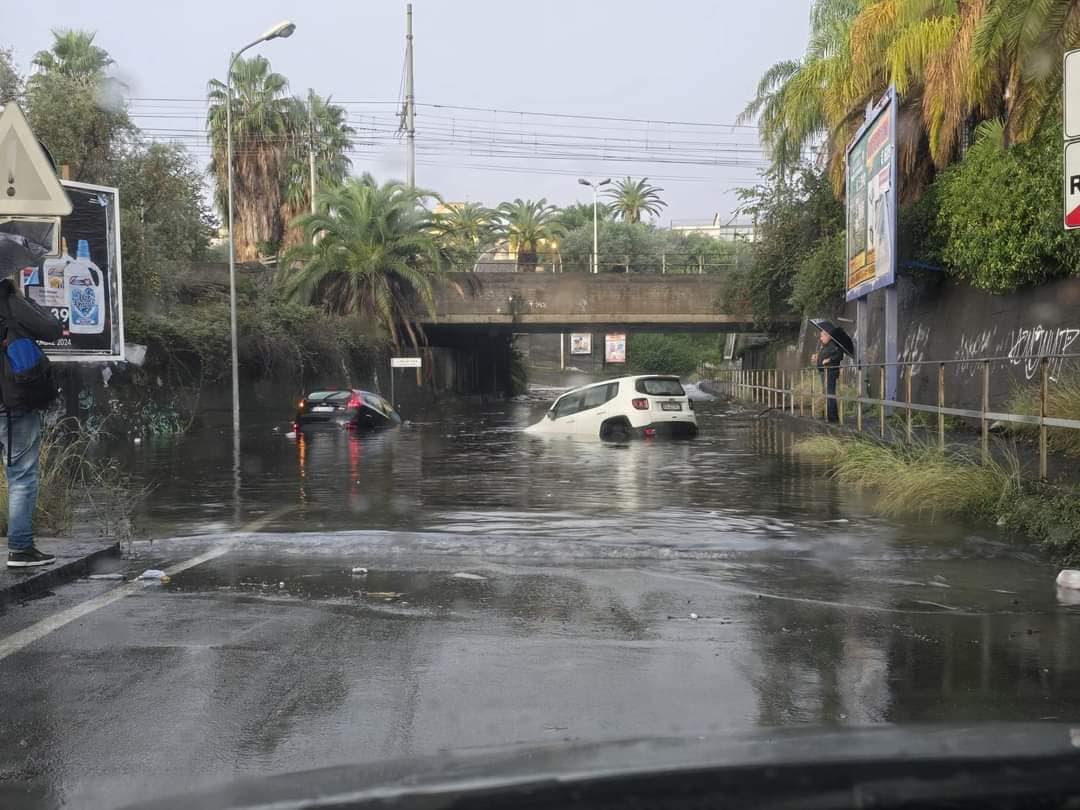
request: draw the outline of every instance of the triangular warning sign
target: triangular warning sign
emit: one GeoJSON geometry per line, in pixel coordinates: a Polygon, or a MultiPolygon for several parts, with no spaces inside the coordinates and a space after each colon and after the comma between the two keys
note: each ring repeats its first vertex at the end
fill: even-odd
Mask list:
{"type": "Polygon", "coordinates": [[[0,113],[0,215],[47,216],[65,216],[71,213],[72,204],[50,165],[49,161],[18,106],[13,102],[8,102],[0,113]]]}
{"type": "Polygon", "coordinates": [[[1080,206],[1078,206],[1066,214],[1065,223],[1067,228],[1080,228],[1080,206]]]}

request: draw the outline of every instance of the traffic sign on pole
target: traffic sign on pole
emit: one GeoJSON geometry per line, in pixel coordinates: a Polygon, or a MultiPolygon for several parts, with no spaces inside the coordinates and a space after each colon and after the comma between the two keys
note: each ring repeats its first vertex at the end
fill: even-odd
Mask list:
{"type": "Polygon", "coordinates": [[[1080,49],[1066,52],[1064,56],[1064,136],[1065,140],[1080,139],[1080,49]]]}
{"type": "Polygon", "coordinates": [[[41,217],[68,216],[72,210],[72,204],[56,176],[43,148],[39,144],[17,104],[11,100],[0,114],[0,215],[19,215],[41,217]]]}
{"type": "Polygon", "coordinates": [[[1064,177],[1064,223],[1066,229],[1080,229],[1080,141],[1074,141],[1065,144],[1064,177]]]}
{"type": "Polygon", "coordinates": [[[395,357],[391,359],[391,368],[420,368],[422,365],[422,358],[418,357],[395,357]]]}

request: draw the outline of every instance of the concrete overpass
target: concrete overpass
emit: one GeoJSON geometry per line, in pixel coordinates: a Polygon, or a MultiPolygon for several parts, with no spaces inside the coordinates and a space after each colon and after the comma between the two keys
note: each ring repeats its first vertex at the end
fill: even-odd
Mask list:
{"type": "Polygon", "coordinates": [[[755,330],[749,315],[725,312],[719,306],[724,277],[715,275],[496,273],[453,273],[437,292],[435,318],[423,317],[422,324],[432,342],[454,337],[455,333],[483,331],[492,334],[622,330],[641,332],[745,332],[755,330]]]}

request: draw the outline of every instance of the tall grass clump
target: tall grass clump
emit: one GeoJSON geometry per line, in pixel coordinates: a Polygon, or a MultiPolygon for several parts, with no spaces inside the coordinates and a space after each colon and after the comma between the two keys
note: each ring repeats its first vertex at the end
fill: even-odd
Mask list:
{"type": "MultiPolygon", "coordinates": [[[[1049,383],[1047,393],[1047,414],[1052,417],[1074,419],[1080,419],[1080,374],[1074,371],[1061,374],[1058,379],[1049,383]]],[[[1011,413],[1038,416],[1040,411],[1040,386],[1037,381],[1030,384],[1014,388],[1007,402],[1007,411],[1011,413]]],[[[1051,450],[1080,458],[1080,430],[1064,428],[1049,428],[1047,432],[1047,444],[1051,450]]],[[[1009,430],[1020,435],[1037,436],[1040,428],[1036,425],[1010,423],[1009,430]]]]}
{"type": "MultiPolygon", "coordinates": [[[[93,446],[101,437],[98,432],[84,427],[75,419],[69,417],[43,426],[40,463],[38,499],[34,516],[34,528],[37,533],[65,534],[72,529],[77,520],[92,520],[97,534],[128,540],[133,532],[131,519],[136,505],[146,493],[130,486],[114,460],[95,456],[93,446]]],[[[0,520],[6,527],[8,500],[7,482],[0,464],[0,520]]]]}
{"type": "Polygon", "coordinates": [[[943,452],[937,446],[925,444],[888,445],[862,438],[844,439],[815,435],[797,443],[795,449],[798,454],[824,461],[831,467],[833,477],[844,485],[874,493],[877,497],[876,506],[881,513],[891,516],[909,514],[930,515],[965,515],[995,518],[1005,502],[1019,491],[1019,464],[1013,455],[1006,454],[1004,463],[993,460],[984,465],[965,448],[951,448],[943,452]]]}

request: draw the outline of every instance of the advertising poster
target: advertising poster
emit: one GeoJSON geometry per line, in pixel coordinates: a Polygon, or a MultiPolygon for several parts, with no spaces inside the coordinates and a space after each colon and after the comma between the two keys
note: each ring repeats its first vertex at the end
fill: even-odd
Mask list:
{"type": "Polygon", "coordinates": [[[893,283],[895,276],[895,147],[895,94],[891,90],[854,139],[847,153],[846,221],[847,233],[847,300],[854,300],[893,283]]]}
{"type": "Polygon", "coordinates": [[[71,214],[61,218],[59,256],[49,257],[36,266],[23,268],[18,277],[25,295],[51,311],[63,323],[64,335],[54,344],[42,344],[46,353],[53,361],[122,361],[124,357],[118,198],[117,189],[64,181],[64,185],[73,207],[71,214]]]}
{"type": "Polygon", "coordinates": [[[571,347],[570,351],[571,355],[592,355],[592,337],[591,333],[571,333],[571,347]]]}
{"type": "Polygon", "coordinates": [[[610,333],[605,336],[605,362],[611,364],[624,364],[626,361],[626,333],[610,333]]]}

